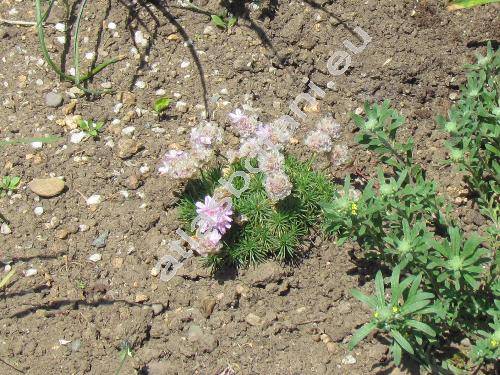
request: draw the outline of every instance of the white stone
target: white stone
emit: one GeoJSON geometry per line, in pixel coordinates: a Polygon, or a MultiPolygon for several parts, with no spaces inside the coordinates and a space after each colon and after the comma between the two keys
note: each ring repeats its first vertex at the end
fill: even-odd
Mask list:
{"type": "Polygon", "coordinates": [[[166,90],[164,89],[158,89],[157,91],[156,89],[155,95],[160,96],[162,96],[166,94],[166,90]]]}
{"type": "Polygon", "coordinates": [[[34,214],[38,216],[42,215],[44,211],[43,207],[39,206],[34,209],[34,214]]]}
{"type": "Polygon", "coordinates": [[[25,271],[24,272],[25,277],[29,277],[33,276],[37,274],[37,270],[35,268],[31,268],[25,271]]]}
{"type": "Polygon", "coordinates": [[[122,107],[123,107],[123,103],[119,102],[121,103],[117,103],[114,107],[113,109],[114,113],[119,113],[122,107]]]}
{"type": "Polygon", "coordinates": [[[136,44],[141,46],[144,47],[147,45],[147,38],[144,37],[144,35],[141,30],[137,30],[134,35],[134,40],[136,44]]]}
{"type": "Polygon", "coordinates": [[[12,232],[8,224],[6,223],[2,223],[0,227],[0,233],[4,235],[11,234],[12,232]]]}
{"type": "Polygon", "coordinates": [[[102,255],[98,253],[97,253],[90,255],[88,259],[93,262],[97,262],[101,260],[102,259],[102,255]]]}
{"type": "Polygon", "coordinates": [[[95,194],[86,199],[86,204],[89,205],[93,205],[101,203],[102,200],[101,195],[95,194]]]}
{"type": "Polygon", "coordinates": [[[109,22],[108,25],[108,29],[113,30],[115,30],[117,26],[114,22],[109,22]]]}
{"type": "Polygon", "coordinates": [[[126,127],[121,131],[123,135],[132,135],[135,131],[135,127],[131,126],[127,126],[129,127],[126,127]]]}
{"type": "Polygon", "coordinates": [[[87,135],[85,132],[81,131],[80,132],[74,133],[71,134],[70,138],[70,142],[76,144],[80,143],[87,135]]]}
{"type": "Polygon", "coordinates": [[[135,82],[135,86],[141,89],[144,89],[146,87],[146,83],[143,81],[140,80],[135,82]]]}
{"type": "Polygon", "coordinates": [[[66,41],[66,40],[65,36],[60,36],[56,37],[56,40],[59,44],[64,45],[66,41]]]}
{"type": "Polygon", "coordinates": [[[89,60],[93,60],[95,55],[95,53],[93,52],[89,52],[85,53],[85,59],[89,60]]]}
{"type": "Polygon", "coordinates": [[[190,62],[188,61],[183,61],[180,66],[182,67],[180,68],[187,68],[190,64],[190,62]]]}
{"type": "Polygon", "coordinates": [[[66,27],[64,23],[56,23],[54,27],[57,31],[61,32],[65,32],[66,31],[66,27]]]}
{"type": "Polygon", "coordinates": [[[32,148],[37,149],[39,149],[43,147],[43,143],[41,142],[32,142],[31,144],[32,148]]]}
{"type": "Polygon", "coordinates": [[[356,363],[357,362],[355,358],[352,355],[348,354],[342,360],[342,364],[344,364],[351,365],[356,363]]]}
{"type": "Polygon", "coordinates": [[[66,345],[72,342],[71,341],[71,340],[60,339],[58,340],[60,345],[66,345]]]}

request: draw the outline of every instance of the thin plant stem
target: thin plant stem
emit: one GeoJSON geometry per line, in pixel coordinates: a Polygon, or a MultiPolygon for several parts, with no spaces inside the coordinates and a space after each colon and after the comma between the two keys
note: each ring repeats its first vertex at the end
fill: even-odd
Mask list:
{"type": "Polygon", "coordinates": [[[75,84],[78,85],[80,84],[80,77],[79,54],[79,34],[82,16],[86,5],[88,0],[83,0],[80,9],[77,19],[76,23],[76,27],[74,37],[74,47],[73,52],[75,75],[75,84]]]}
{"type": "Polygon", "coordinates": [[[0,357],[0,362],[1,362],[7,366],[11,368],[19,373],[24,374],[24,372],[18,369],[1,358],[0,357]]]}
{"type": "Polygon", "coordinates": [[[75,71],[75,77],[64,73],[60,67],[52,60],[46,46],[45,39],[45,34],[43,26],[43,22],[47,17],[54,1],[52,0],[47,11],[42,16],[41,4],[41,0],[35,0],[35,12],[37,33],[41,50],[44,58],[48,65],[59,75],[60,79],[72,82],[77,87],[87,94],[96,95],[113,92],[113,90],[92,91],[82,86],[82,83],[90,79],[108,66],[124,59],[126,56],[120,56],[106,61],[98,65],[86,74],[82,76],[79,75],[79,67],[78,36],[81,19],[87,0],[83,0],[78,17],[75,36],[76,38],[74,49],[75,71]]]}

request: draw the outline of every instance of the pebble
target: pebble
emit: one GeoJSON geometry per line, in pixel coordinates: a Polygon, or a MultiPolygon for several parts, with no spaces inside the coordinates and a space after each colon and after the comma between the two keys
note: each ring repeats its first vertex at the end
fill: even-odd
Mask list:
{"type": "Polygon", "coordinates": [[[263,323],[262,319],[258,316],[252,313],[250,313],[245,317],[245,321],[249,324],[253,326],[261,326],[263,323]]]}
{"type": "Polygon", "coordinates": [[[141,30],[137,30],[134,35],[134,40],[136,44],[141,46],[144,47],[146,46],[148,42],[141,30]]]}
{"type": "Polygon", "coordinates": [[[204,29],[203,34],[206,35],[213,35],[215,33],[215,29],[211,25],[207,25],[204,29]]]}
{"type": "Polygon", "coordinates": [[[118,141],[117,148],[118,157],[122,159],[126,159],[130,158],[134,155],[140,150],[141,146],[139,143],[134,140],[125,138],[123,138],[118,141]]]}
{"type": "Polygon", "coordinates": [[[355,358],[352,355],[348,354],[341,360],[342,364],[344,364],[351,365],[356,363],[357,362],[355,358]]]}
{"type": "Polygon", "coordinates": [[[205,318],[209,318],[213,312],[216,304],[216,300],[212,297],[210,296],[206,296],[201,302],[201,308],[202,312],[205,317],[205,318]]]}
{"type": "Polygon", "coordinates": [[[111,263],[112,263],[113,268],[118,269],[120,269],[122,266],[124,261],[123,258],[117,257],[115,258],[113,258],[111,263]]]}
{"type": "Polygon", "coordinates": [[[53,177],[55,178],[33,179],[28,185],[29,189],[34,193],[41,197],[50,198],[56,196],[62,192],[65,187],[65,183],[62,179],[53,177]]]}
{"type": "Polygon", "coordinates": [[[138,189],[139,188],[141,184],[141,180],[135,175],[132,175],[128,177],[126,181],[126,185],[129,189],[134,190],[138,189]]]}
{"type": "Polygon", "coordinates": [[[114,22],[109,22],[108,25],[108,29],[113,30],[115,30],[117,26],[114,22]]]}
{"type": "Polygon", "coordinates": [[[80,143],[87,135],[87,133],[80,131],[81,132],[73,133],[71,134],[70,138],[70,142],[76,144],[80,143]]]}
{"type": "Polygon", "coordinates": [[[164,96],[166,94],[166,90],[164,89],[158,89],[157,91],[156,89],[155,95],[158,96],[164,96]]]}
{"type": "Polygon", "coordinates": [[[152,304],[151,307],[155,316],[161,314],[163,312],[164,306],[160,303],[154,303],[156,304],[152,304]]]}
{"type": "Polygon", "coordinates": [[[97,248],[102,248],[106,246],[107,240],[110,232],[106,230],[107,231],[102,232],[98,237],[96,237],[92,243],[93,246],[97,248]]]}
{"type": "Polygon", "coordinates": [[[97,253],[90,255],[88,259],[93,262],[95,263],[96,262],[100,261],[102,259],[102,255],[98,253],[97,253]]]}
{"type": "Polygon", "coordinates": [[[86,199],[86,204],[90,206],[91,205],[95,205],[101,203],[102,199],[100,195],[95,194],[86,199]]]}
{"type": "Polygon", "coordinates": [[[29,277],[33,276],[37,274],[37,270],[35,268],[31,268],[25,271],[24,272],[25,277],[29,277]]]}
{"type": "Polygon", "coordinates": [[[330,353],[336,353],[338,350],[338,345],[335,343],[333,342],[329,342],[326,344],[327,350],[330,353]]]}
{"type": "Polygon", "coordinates": [[[135,127],[131,126],[127,126],[129,127],[126,127],[121,131],[122,135],[128,136],[132,135],[135,131],[135,127]]]}
{"type": "Polygon", "coordinates": [[[147,295],[143,294],[137,294],[135,298],[135,302],[137,303],[141,303],[145,302],[149,300],[149,297],[147,295]]]}
{"type": "Polygon", "coordinates": [[[41,142],[32,142],[31,144],[32,148],[37,149],[39,149],[43,147],[43,143],[41,142]]]}
{"type": "Polygon", "coordinates": [[[66,27],[64,23],[56,23],[54,26],[55,29],[60,32],[64,32],[66,31],[66,27]]]}
{"type": "Polygon", "coordinates": [[[459,98],[459,94],[457,92],[453,92],[449,94],[449,96],[450,100],[457,100],[459,98]]]}
{"type": "Polygon", "coordinates": [[[37,207],[35,207],[34,211],[35,215],[39,216],[43,214],[44,210],[43,207],[39,206],[37,207]]]}
{"type": "Polygon", "coordinates": [[[140,89],[144,89],[146,87],[146,83],[144,81],[138,80],[140,81],[135,82],[135,86],[140,89]]]}
{"type": "Polygon", "coordinates": [[[57,231],[55,236],[59,239],[65,239],[67,238],[69,234],[68,230],[64,229],[61,229],[57,231]]]}
{"type": "Polygon", "coordinates": [[[4,235],[7,235],[12,233],[12,232],[8,224],[6,223],[2,223],[0,227],[0,233],[4,235]]]}
{"type": "Polygon", "coordinates": [[[181,63],[181,68],[185,68],[189,67],[190,63],[189,61],[184,61],[182,62],[181,63]]]}
{"type": "Polygon", "coordinates": [[[85,232],[89,230],[90,229],[88,225],[84,224],[80,224],[78,227],[79,231],[81,232],[85,232]]]}
{"type": "Polygon", "coordinates": [[[71,349],[73,352],[77,352],[81,347],[81,341],[77,339],[78,340],[73,341],[71,344],[71,349]]]}
{"type": "Polygon", "coordinates": [[[45,96],[45,102],[48,107],[56,108],[62,105],[63,101],[63,96],[59,93],[52,92],[48,92],[45,96]]]}
{"type": "Polygon", "coordinates": [[[188,110],[188,105],[187,103],[182,101],[178,101],[177,103],[176,101],[175,109],[180,112],[182,113],[186,113],[188,110]]]}

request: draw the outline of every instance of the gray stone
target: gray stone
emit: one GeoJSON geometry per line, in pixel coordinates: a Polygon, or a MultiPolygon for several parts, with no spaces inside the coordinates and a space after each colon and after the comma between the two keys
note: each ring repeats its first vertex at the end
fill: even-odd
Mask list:
{"type": "Polygon", "coordinates": [[[152,304],[151,307],[155,316],[161,314],[163,311],[164,307],[163,305],[159,303],[154,303],[156,304],[152,304]]]}
{"type": "Polygon", "coordinates": [[[59,93],[52,92],[48,92],[45,96],[45,102],[48,107],[56,108],[62,105],[63,101],[63,96],[59,93]]]}
{"type": "Polygon", "coordinates": [[[97,248],[102,248],[106,246],[107,240],[109,235],[109,231],[105,230],[107,231],[102,232],[97,238],[96,237],[92,243],[93,246],[97,248]]]}

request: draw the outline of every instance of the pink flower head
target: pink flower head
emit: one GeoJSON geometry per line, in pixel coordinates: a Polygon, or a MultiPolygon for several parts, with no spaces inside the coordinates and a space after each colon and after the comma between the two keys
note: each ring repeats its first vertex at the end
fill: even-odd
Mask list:
{"type": "Polygon", "coordinates": [[[196,211],[198,215],[196,223],[201,233],[205,233],[217,230],[222,236],[231,226],[232,219],[231,216],[233,214],[231,201],[227,199],[219,201],[209,196],[205,196],[204,203],[200,202],[196,203],[197,210],[196,211]]]}
{"type": "Polygon", "coordinates": [[[314,151],[323,153],[331,151],[332,147],[332,141],[329,134],[319,130],[311,132],[305,139],[305,144],[314,151]]]}
{"type": "Polygon", "coordinates": [[[214,123],[210,122],[203,122],[198,126],[192,129],[190,139],[192,148],[199,157],[200,155],[200,159],[204,159],[212,154],[213,146],[223,141],[223,130],[214,123]]]}
{"type": "Polygon", "coordinates": [[[206,256],[212,254],[218,253],[222,247],[222,245],[220,242],[222,236],[216,229],[205,233],[198,236],[193,237],[192,239],[194,243],[194,249],[198,254],[202,256],[206,256]]]}
{"type": "Polygon", "coordinates": [[[234,131],[239,135],[243,137],[248,137],[254,134],[257,129],[257,119],[253,116],[245,114],[242,110],[238,108],[233,113],[229,113],[228,115],[233,127],[234,131]]]}
{"type": "Polygon", "coordinates": [[[268,173],[274,173],[282,171],[284,166],[284,157],[282,153],[276,149],[272,149],[272,150],[260,153],[258,157],[259,167],[263,172],[268,173]]]}
{"type": "Polygon", "coordinates": [[[269,199],[276,202],[285,198],[291,194],[292,189],[292,185],[287,175],[281,171],[277,173],[271,174],[266,175],[265,182],[265,189],[269,199]]]}
{"type": "Polygon", "coordinates": [[[252,137],[253,138],[249,138],[242,140],[241,139],[240,147],[238,152],[238,156],[241,158],[255,158],[262,150],[262,145],[260,141],[256,138],[252,137]]]}
{"type": "Polygon", "coordinates": [[[341,127],[341,125],[336,122],[331,115],[328,115],[318,121],[317,126],[316,124],[316,129],[329,135],[331,138],[336,139],[340,137],[341,127]]]}
{"type": "Polygon", "coordinates": [[[287,121],[281,118],[277,119],[270,124],[271,132],[271,139],[274,144],[284,145],[288,144],[293,134],[294,130],[287,121]]]}
{"type": "Polygon", "coordinates": [[[186,179],[192,177],[197,170],[198,166],[197,160],[188,153],[184,151],[178,150],[170,150],[165,154],[160,163],[158,170],[160,174],[166,174],[173,178],[178,179],[186,179]]]}

